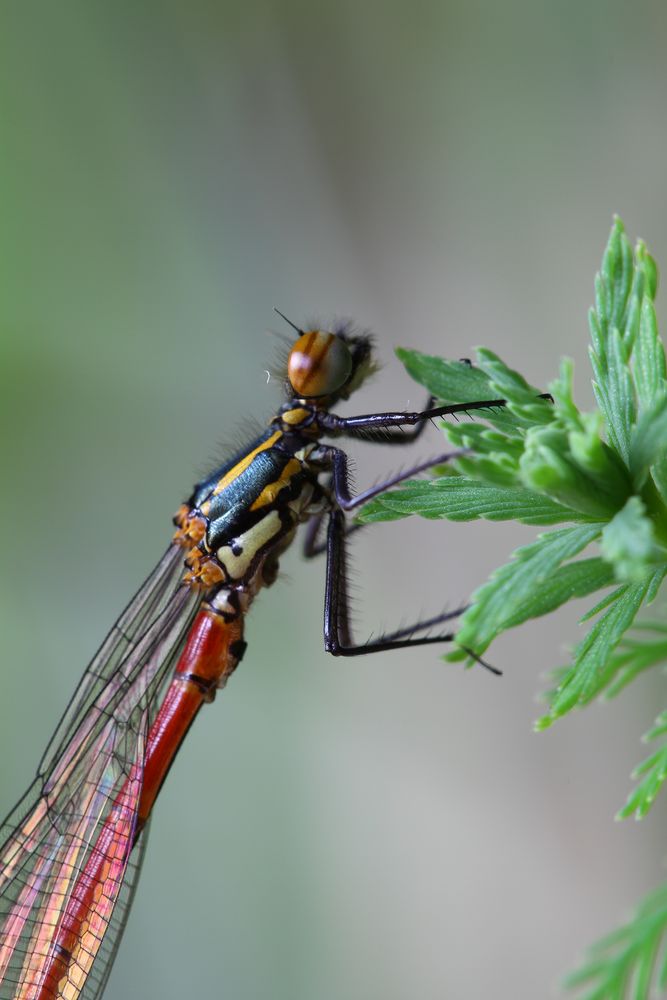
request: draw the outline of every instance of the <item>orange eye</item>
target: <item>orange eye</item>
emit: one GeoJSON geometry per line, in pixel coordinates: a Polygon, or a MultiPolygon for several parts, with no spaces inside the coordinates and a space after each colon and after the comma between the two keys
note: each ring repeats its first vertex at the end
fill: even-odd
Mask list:
{"type": "Polygon", "coordinates": [[[288,362],[288,375],[290,383],[298,396],[309,397],[318,397],[332,394],[342,387],[349,378],[352,370],[352,357],[348,346],[339,336],[323,331],[308,331],[297,339],[290,352],[288,362]]]}

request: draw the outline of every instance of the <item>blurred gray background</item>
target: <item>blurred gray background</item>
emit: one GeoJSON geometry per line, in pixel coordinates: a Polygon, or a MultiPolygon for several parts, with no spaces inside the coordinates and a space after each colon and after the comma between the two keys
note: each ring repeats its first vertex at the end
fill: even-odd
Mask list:
{"type": "MultiPolygon", "coordinates": [[[[459,358],[485,343],[541,387],[554,377],[562,353],[576,357],[579,400],[589,405],[586,310],[614,211],[666,262],[665,4],[656,2],[417,2],[24,3],[0,9],[2,461],[0,792],[3,809],[21,793],[82,670],[112,621],[164,549],[176,505],[250,419],[265,420],[279,398],[264,374],[273,357],[274,303],[299,323],[348,315],[376,331],[383,369],[346,412],[419,406],[423,396],[392,355],[398,344],[459,358]]],[[[547,997],[587,943],[617,924],[640,895],[663,877],[662,807],[644,825],[611,821],[630,787],[629,772],[644,752],[638,740],[661,706],[653,679],[634,686],[620,703],[574,715],[540,737],[531,731],[546,670],[561,663],[580,633],[574,608],[505,636],[491,650],[503,678],[444,664],[433,649],[340,662],[324,655],[321,634],[323,566],[287,555],[283,580],[258,600],[247,626],[247,657],[223,697],[201,714],[158,801],[141,885],[107,993],[109,999],[201,997],[286,1000],[420,1000],[547,997]]],[[[380,626],[461,602],[534,529],[412,521],[369,529],[354,547],[361,639],[380,626]]],[[[360,488],[409,457],[361,445],[353,449],[360,488]]],[[[415,447],[415,460],[443,448],[435,428],[415,447]]]]}

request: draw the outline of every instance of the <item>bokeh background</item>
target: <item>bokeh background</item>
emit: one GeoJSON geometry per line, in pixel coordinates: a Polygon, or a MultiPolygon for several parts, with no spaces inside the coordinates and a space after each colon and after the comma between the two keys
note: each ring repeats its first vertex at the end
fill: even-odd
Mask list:
{"type": "MultiPolygon", "coordinates": [[[[166,546],[172,512],[192,483],[253,420],[265,420],[280,397],[265,375],[275,350],[273,304],[300,322],[348,315],[376,331],[384,370],[346,412],[419,405],[422,397],[392,355],[397,344],[460,358],[483,342],[545,387],[564,353],[577,359],[579,399],[588,402],[586,309],[614,211],[667,262],[665,4],[656,2],[337,2],[10,3],[0,8],[2,461],[0,796],[7,808],[28,783],[67,697],[107,628],[166,546]]],[[[575,608],[501,638],[491,652],[503,678],[442,663],[432,649],[343,662],[324,656],[321,635],[323,569],[292,551],[284,560],[285,578],[258,601],[248,624],[249,654],[222,698],[203,712],[176,763],[157,807],[140,888],[107,993],[109,999],[206,997],[347,1000],[548,997],[586,944],[618,923],[639,896],[662,877],[664,808],[642,825],[612,823],[643,751],[638,740],[660,707],[653,679],[636,684],[620,703],[575,715],[539,737],[530,730],[546,669],[561,663],[578,634],[575,608]]],[[[383,625],[460,602],[533,530],[500,525],[413,522],[368,529],[354,547],[361,638],[383,625]]],[[[395,452],[354,447],[359,487],[396,465],[395,452]]],[[[415,459],[442,448],[435,428],[420,440],[415,459]]]]}

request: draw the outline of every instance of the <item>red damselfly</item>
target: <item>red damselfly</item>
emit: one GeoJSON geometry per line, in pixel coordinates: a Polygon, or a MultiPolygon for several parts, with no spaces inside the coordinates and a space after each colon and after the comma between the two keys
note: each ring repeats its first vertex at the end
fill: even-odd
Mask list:
{"type": "Polygon", "coordinates": [[[279,557],[292,541],[299,523],[308,522],[303,546],[306,556],[326,553],[324,648],[333,655],[352,656],[453,640],[452,632],[432,634],[431,630],[460,612],[445,613],[359,645],[350,635],[345,564],[346,513],[399,481],[453,457],[441,454],[359,494],[349,492],[346,452],[322,439],[346,436],[386,444],[404,444],[417,438],[430,418],[504,404],[500,399],[436,406],[432,398],[420,412],[384,412],[341,418],[330,408],[356,390],[373,367],[371,336],[345,325],[332,332],[298,329],[296,334],[287,359],[286,400],[263,433],[198,484],[175,516],[176,531],[163,557],[116,622],[87,669],[43,757],[31,788],[8,816],[0,832],[0,999],[45,1000],[101,997],[126,920],[146,841],[146,823],[169,768],[197,712],[224,686],[245,653],[244,619],[257,592],[276,580],[279,557]],[[326,519],[326,540],[319,542],[319,533],[326,519]]]}

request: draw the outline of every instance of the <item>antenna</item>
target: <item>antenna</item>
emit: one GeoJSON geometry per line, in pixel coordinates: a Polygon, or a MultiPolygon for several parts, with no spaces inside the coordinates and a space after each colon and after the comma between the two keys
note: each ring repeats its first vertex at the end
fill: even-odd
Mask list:
{"type": "Polygon", "coordinates": [[[273,310],[301,336],[305,335],[303,331],[290,320],[278,309],[274,305],[273,310]]]}

